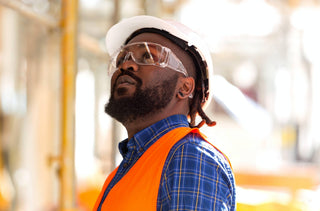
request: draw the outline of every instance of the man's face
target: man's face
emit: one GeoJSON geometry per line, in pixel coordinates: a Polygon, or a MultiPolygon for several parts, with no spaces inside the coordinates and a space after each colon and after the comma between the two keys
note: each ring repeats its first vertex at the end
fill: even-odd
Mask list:
{"type": "Polygon", "coordinates": [[[139,84],[139,81],[144,81],[137,76],[132,77],[132,72],[124,71],[119,77],[118,80],[122,80],[119,78],[124,77],[122,78],[130,77],[136,81],[136,83],[129,86],[121,86],[114,84],[109,101],[105,108],[105,112],[122,123],[134,121],[139,117],[143,117],[154,112],[156,112],[166,107],[166,106],[171,100],[175,92],[175,88],[178,77],[177,75],[173,75],[172,77],[162,81],[158,81],[153,85],[149,85],[142,88],[143,82],[139,84]]]}
{"type": "MultiPolygon", "coordinates": [[[[170,69],[149,65],[137,65],[134,61],[130,60],[122,64],[119,68],[113,75],[111,81],[111,95],[108,103],[105,108],[105,112],[116,119],[120,122],[124,123],[128,121],[133,121],[139,117],[143,117],[150,114],[157,112],[166,107],[174,95],[178,78],[182,74],[170,69]]],[[[144,41],[156,43],[163,45],[169,42],[166,38],[156,34],[144,33],[133,38],[129,43],[144,41]]]]}

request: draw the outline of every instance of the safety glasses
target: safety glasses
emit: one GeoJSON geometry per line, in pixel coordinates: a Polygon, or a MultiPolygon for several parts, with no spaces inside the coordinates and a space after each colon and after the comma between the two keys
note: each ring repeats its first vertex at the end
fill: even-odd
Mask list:
{"type": "Polygon", "coordinates": [[[109,74],[111,75],[124,63],[129,60],[133,61],[139,65],[148,65],[157,66],[163,68],[169,68],[178,72],[182,73],[186,76],[188,76],[187,72],[185,68],[181,62],[173,52],[168,48],[155,43],[147,42],[138,42],[132,43],[124,46],[121,49],[113,58],[109,67],[109,74]]]}

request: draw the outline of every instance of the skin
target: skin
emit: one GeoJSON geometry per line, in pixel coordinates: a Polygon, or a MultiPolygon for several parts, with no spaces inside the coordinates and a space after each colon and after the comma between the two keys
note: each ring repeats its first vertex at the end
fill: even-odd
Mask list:
{"type": "MultiPolygon", "coordinates": [[[[193,77],[185,77],[183,74],[179,73],[179,77],[174,92],[174,96],[165,108],[151,114],[138,118],[133,121],[128,121],[122,122],[127,131],[129,140],[135,134],[141,130],[159,121],[172,115],[179,114],[187,115],[189,111],[189,96],[194,90],[195,82],[193,77]]],[[[159,84],[160,82],[169,78],[174,74],[176,74],[176,71],[166,68],[151,66],[138,65],[131,60],[130,60],[123,63],[119,68],[130,70],[131,72],[142,80],[142,89],[159,84]]],[[[186,69],[187,69],[189,76],[193,76],[195,73],[195,67],[190,56],[178,46],[166,38],[160,35],[152,33],[142,33],[133,38],[129,43],[138,42],[150,42],[157,43],[163,46],[170,48],[175,55],[179,58],[186,69]]],[[[120,70],[117,70],[113,75],[111,81],[111,86],[116,88],[113,90],[114,98],[117,99],[127,96],[132,96],[136,90],[136,81],[129,76],[116,77],[120,74],[120,70]],[[130,83],[122,82],[124,81],[130,81],[130,83]],[[122,92],[118,92],[119,88],[122,92]]]]}

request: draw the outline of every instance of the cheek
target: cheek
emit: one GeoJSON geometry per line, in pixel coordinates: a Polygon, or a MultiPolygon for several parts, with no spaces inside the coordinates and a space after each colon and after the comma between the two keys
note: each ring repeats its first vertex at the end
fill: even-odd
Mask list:
{"type": "Polygon", "coordinates": [[[112,89],[115,83],[117,76],[118,78],[119,73],[115,72],[111,77],[111,79],[109,75],[110,85],[111,89],[112,89]]]}
{"type": "Polygon", "coordinates": [[[144,88],[148,87],[148,88],[156,86],[160,84],[165,78],[162,74],[157,73],[157,71],[155,71],[155,72],[151,74],[147,74],[147,76],[141,76],[142,82],[142,86],[140,87],[144,88]]]}
{"type": "MultiPolygon", "coordinates": [[[[161,87],[162,87],[163,91],[168,90],[170,90],[170,93],[174,92],[176,85],[176,80],[174,85],[173,83],[174,83],[172,79],[175,78],[175,75],[169,74],[156,74],[149,78],[148,79],[150,80],[143,81],[142,89],[148,88],[161,87]],[[168,84],[169,82],[170,84],[168,84]],[[168,88],[170,89],[167,89],[168,88]]],[[[161,70],[164,71],[166,70],[161,70]]],[[[164,94],[163,92],[162,94],[164,94]]]]}
{"type": "Polygon", "coordinates": [[[154,81],[158,81],[165,80],[167,78],[171,77],[172,73],[171,71],[164,68],[156,67],[157,66],[152,66],[147,70],[141,70],[137,75],[143,79],[143,81],[149,81],[153,82],[154,81]]]}

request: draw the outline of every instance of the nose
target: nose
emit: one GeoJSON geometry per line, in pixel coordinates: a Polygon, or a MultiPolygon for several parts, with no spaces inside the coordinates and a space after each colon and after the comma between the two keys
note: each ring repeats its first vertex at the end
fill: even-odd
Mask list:
{"type": "Polygon", "coordinates": [[[121,70],[125,70],[134,71],[134,72],[138,71],[138,65],[131,59],[125,61],[120,65],[119,69],[121,70]]]}

